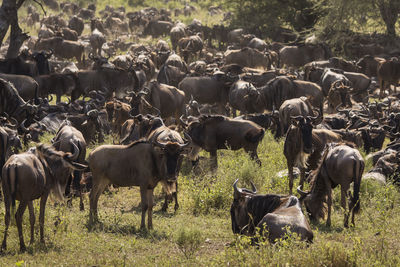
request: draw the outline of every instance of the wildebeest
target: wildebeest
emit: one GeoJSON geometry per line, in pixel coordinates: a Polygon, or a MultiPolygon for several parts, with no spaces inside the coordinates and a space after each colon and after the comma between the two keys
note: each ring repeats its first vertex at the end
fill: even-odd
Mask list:
{"type": "Polygon", "coordinates": [[[343,83],[343,85],[347,86],[351,86],[352,84],[344,74],[336,72],[326,67],[322,75],[321,76],[321,85],[324,96],[328,96],[329,91],[331,87],[334,82],[339,81],[343,83]]]}
{"type": "Polygon", "coordinates": [[[134,142],[129,145],[105,145],[98,147],[90,153],[88,161],[90,169],[93,175],[93,186],[90,195],[90,221],[93,222],[98,219],[97,205],[99,197],[106,187],[111,183],[118,186],[140,186],[142,211],[141,228],[145,228],[145,215],[148,211],[148,228],[152,229],[153,191],[156,186],[161,180],[168,181],[176,181],[179,170],[178,165],[178,158],[182,152],[189,143],[181,144],[175,142],[159,143],[156,135],[154,143],[143,141],[134,142]]]}
{"type": "Polygon", "coordinates": [[[257,227],[261,234],[265,231],[269,241],[274,242],[281,238],[283,238],[290,232],[297,233],[301,240],[312,242],[313,238],[313,234],[308,222],[302,211],[299,200],[294,196],[283,196],[272,194],[261,195],[256,193],[256,188],[252,183],[253,191],[246,189],[237,187],[238,179],[233,185],[234,191],[233,195],[234,199],[230,209],[232,226],[232,231],[237,234],[255,235],[257,227]]]}
{"type": "Polygon", "coordinates": [[[28,123],[32,123],[33,116],[37,113],[38,106],[32,105],[22,99],[18,92],[12,84],[0,78],[0,100],[1,98],[0,107],[0,113],[6,113],[10,116],[15,118],[19,123],[28,118],[28,123]]]}
{"type": "Polygon", "coordinates": [[[264,136],[265,130],[253,122],[245,120],[235,120],[224,116],[214,115],[201,115],[199,119],[191,122],[185,127],[194,144],[209,152],[212,159],[213,167],[217,167],[217,149],[228,149],[237,150],[243,148],[250,156],[254,160],[261,166],[261,162],[258,157],[257,150],[258,145],[264,136]]]}
{"type": "Polygon", "coordinates": [[[279,53],[280,57],[280,66],[296,67],[300,67],[311,61],[322,60],[329,58],[330,52],[326,45],[322,44],[315,45],[311,44],[306,44],[298,46],[286,46],[280,49],[279,53]]]}
{"type": "Polygon", "coordinates": [[[267,69],[270,64],[269,59],[269,57],[264,54],[264,53],[252,48],[246,47],[240,50],[228,50],[225,52],[226,64],[237,64],[243,67],[248,67],[255,68],[260,67],[266,69],[267,69]]]}
{"type": "MultiPolygon", "coordinates": [[[[81,132],[74,127],[67,124],[63,124],[59,129],[56,135],[52,140],[54,148],[58,151],[68,152],[73,153],[77,148],[78,152],[76,156],[70,158],[72,161],[83,164],[85,163],[86,151],[86,142],[81,132]]],[[[72,183],[72,189],[77,191],[80,198],[80,210],[84,210],[84,206],[81,191],[80,185],[82,174],[82,172],[75,170],[73,173],[73,178],[71,175],[69,178],[66,187],[66,195],[68,196],[70,191],[70,187],[72,183]]]]}
{"type": "Polygon", "coordinates": [[[304,96],[308,97],[309,101],[314,107],[318,108],[322,115],[323,102],[323,98],[324,98],[322,90],[320,86],[312,82],[303,81],[299,80],[293,80],[288,77],[284,76],[278,76],[270,81],[264,86],[260,88],[263,92],[265,99],[266,109],[272,110],[274,106],[278,109],[285,100],[299,97],[304,96]]]}
{"type": "Polygon", "coordinates": [[[389,94],[390,92],[390,86],[394,84],[394,92],[396,92],[396,88],[398,85],[400,78],[400,60],[396,58],[394,59],[386,60],[379,63],[377,69],[377,73],[379,81],[380,89],[380,97],[382,97],[386,88],[389,88],[389,94]]]}
{"type": "Polygon", "coordinates": [[[0,72],[0,78],[12,83],[14,85],[18,92],[21,97],[26,101],[33,100],[38,101],[39,91],[38,84],[35,80],[35,79],[29,76],[23,75],[5,74],[1,74],[0,72]]]}
{"type": "Polygon", "coordinates": [[[236,115],[236,110],[240,110],[241,114],[254,113],[262,113],[265,109],[264,97],[261,91],[256,89],[252,84],[241,80],[239,80],[233,84],[229,92],[229,103],[233,110],[234,118],[236,115]]]}
{"type": "Polygon", "coordinates": [[[61,37],[52,37],[50,38],[46,38],[40,39],[36,42],[35,46],[35,50],[47,50],[54,49],[55,56],[65,59],[71,59],[75,57],[79,64],[81,64],[83,59],[84,51],[84,46],[78,42],[75,41],[65,40],[61,37]]]}
{"type": "Polygon", "coordinates": [[[59,103],[61,100],[61,96],[66,95],[71,95],[72,91],[79,87],[79,81],[77,75],[74,73],[65,73],[67,74],[61,73],[62,74],[57,73],[53,73],[48,75],[42,75],[35,77],[35,79],[39,86],[39,90],[38,95],[42,97],[46,97],[50,94],[56,94],[56,103],[59,103]]]}
{"type": "Polygon", "coordinates": [[[341,186],[341,207],[345,210],[344,221],[344,226],[348,227],[349,212],[352,214],[351,221],[354,226],[354,214],[358,212],[360,208],[359,194],[360,190],[361,180],[365,165],[364,161],[360,153],[355,149],[347,145],[341,144],[329,144],[325,150],[318,167],[311,175],[311,189],[307,194],[298,187],[298,192],[302,195],[301,200],[303,200],[306,208],[309,213],[312,220],[317,220],[324,217],[326,210],[324,203],[328,204],[327,226],[331,226],[332,189],[339,185],[341,186]],[[351,182],[353,185],[353,195],[349,191],[351,182]],[[347,207],[346,198],[348,198],[349,202],[347,207]]]}
{"type": "Polygon", "coordinates": [[[360,59],[357,63],[357,67],[358,66],[361,68],[361,72],[365,74],[369,77],[377,77],[377,70],[379,63],[385,61],[385,59],[384,58],[376,57],[370,55],[366,55],[360,59]]]}
{"type": "Polygon", "coordinates": [[[15,217],[18,230],[21,252],[26,250],[23,236],[22,227],[22,222],[23,214],[27,206],[29,207],[31,236],[30,243],[33,244],[34,240],[34,229],[35,217],[34,213],[33,200],[40,198],[40,213],[39,217],[40,229],[40,241],[44,244],[44,223],[45,207],[50,190],[57,196],[63,198],[62,190],[65,186],[71,170],[82,170],[88,167],[72,161],[72,158],[76,156],[77,150],[74,150],[74,154],[57,151],[50,147],[40,144],[34,153],[28,152],[11,156],[7,161],[2,170],[2,188],[4,196],[5,210],[5,226],[4,237],[1,249],[3,252],[7,246],[7,237],[10,220],[10,206],[15,207],[15,199],[20,201],[15,217]]]}
{"type": "Polygon", "coordinates": [[[302,188],[305,178],[305,172],[307,168],[312,170],[316,168],[320,157],[324,147],[328,142],[341,142],[341,136],[329,130],[321,129],[313,129],[314,125],[317,125],[321,119],[321,117],[310,117],[297,116],[292,118],[292,123],[287,132],[284,145],[284,152],[287,162],[289,177],[289,193],[292,194],[293,182],[294,178],[293,173],[293,167],[296,166],[300,168],[300,185],[302,188]]]}
{"type": "Polygon", "coordinates": [[[313,117],[314,113],[313,108],[309,100],[305,97],[301,97],[299,98],[295,98],[287,100],[283,102],[279,109],[279,120],[280,124],[277,130],[277,137],[283,136],[287,131],[291,123],[291,118],[297,116],[301,116],[305,117],[309,116],[313,117]]]}

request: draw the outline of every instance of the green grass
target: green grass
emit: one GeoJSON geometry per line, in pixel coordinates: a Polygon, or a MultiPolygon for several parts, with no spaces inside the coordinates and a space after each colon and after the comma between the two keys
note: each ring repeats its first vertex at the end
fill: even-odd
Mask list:
{"type": "MultiPolygon", "coordinates": [[[[167,266],[188,265],[217,266],[229,264],[235,265],[344,266],[356,265],[365,266],[394,266],[400,264],[398,235],[400,231],[400,210],[399,205],[400,195],[397,189],[390,185],[382,187],[371,181],[362,184],[361,202],[362,208],[361,212],[356,218],[356,228],[343,229],[343,213],[339,205],[340,191],[335,188],[334,207],[331,228],[327,228],[322,221],[318,224],[312,226],[315,236],[314,243],[308,246],[292,238],[273,245],[263,244],[259,247],[250,246],[246,238],[238,238],[232,234],[229,210],[232,199],[232,183],[239,177],[241,186],[249,187],[250,180],[255,183],[260,193],[272,193],[287,194],[288,182],[286,178],[277,178],[275,173],[287,167],[282,151],[284,141],[276,142],[268,132],[259,148],[260,159],[264,165],[259,169],[242,150],[236,151],[221,150],[218,154],[219,169],[213,174],[207,167],[207,158],[201,161],[202,170],[190,172],[187,165],[183,165],[179,183],[179,195],[180,209],[174,214],[172,204],[166,214],[161,212],[163,197],[160,186],[155,189],[155,203],[153,220],[154,230],[148,231],[140,231],[140,196],[138,188],[114,188],[100,197],[99,206],[100,224],[93,228],[88,228],[88,197],[85,198],[85,212],[79,212],[78,199],[74,199],[72,208],[53,204],[52,199],[48,202],[45,225],[46,245],[42,245],[37,240],[32,246],[28,246],[28,252],[20,254],[16,228],[15,224],[11,225],[7,253],[1,257],[2,265],[9,266],[21,261],[28,266],[90,266],[94,265],[103,266],[163,265],[167,266]]],[[[24,231],[26,244],[29,240],[29,219],[27,211],[24,218],[24,231]]],[[[52,135],[45,135],[41,141],[48,143],[52,135]]],[[[0,218],[4,217],[4,207],[0,205],[0,218]]],[[[0,238],[3,234],[3,224],[0,223],[0,238]]],[[[35,203],[36,215],[38,215],[38,203],[35,203]]],[[[36,241],[38,238],[38,222],[36,228],[36,241]]],[[[91,144],[89,151],[97,146],[91,144]]],[[[106,142],[111,143],[110,137],[106,142]]]]}

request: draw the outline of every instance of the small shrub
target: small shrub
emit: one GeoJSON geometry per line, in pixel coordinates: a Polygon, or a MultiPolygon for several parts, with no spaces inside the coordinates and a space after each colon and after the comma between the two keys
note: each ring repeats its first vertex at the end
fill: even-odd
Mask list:
{"type": "Polygon", "coordinates": [[[191,258],[194,254],[200,247],[203,241],[202,240],[202,235],[200,231],[196,229],[181,229],[178,234],[176,240],[176,244],[177,244],[180,251],[184,254],[187,259],[191,258]]]}

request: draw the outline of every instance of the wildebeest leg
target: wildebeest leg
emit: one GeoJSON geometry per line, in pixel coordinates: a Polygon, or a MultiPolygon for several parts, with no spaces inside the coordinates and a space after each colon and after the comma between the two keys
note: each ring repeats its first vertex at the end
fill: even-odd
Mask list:
{"type": "Polygon", "coordinates": [[[383,79],[381,79],[380,82],[380,93],[379,98],[382,98],[384,94],[385,88],[385,83],[383,79]]]}
{"type": "MultiPolygon", "coordinates": [[[[141,221],[141,229],[145,229],[146,228],[145,224],[145,220],[146,212],[148,209],[148,196],[147,191],[148,191],[146,187],[145,186],[141,186],[140,188],[142,212],[141,221]]],[[[149,221],[150,223],[150,220],[149,221]]]]}
{"type": "Polygon", "coordinates": [[[95,177],[93,175],[93,186],[89,196],[90,200],[90,205],[89,222],[92,223],[96,221],[98,221],[98,214],[97,210],[98,200],[100,196],[108,184],[108,182],[102,181],[96,183],[95,181],[95,177]]]}
{"type": "Polygon", "coordinates": [[[17,211],[15,215],[16,222],[18,230],[19,239],[20,243],[20,251],[22,252],[26,251],[26,248],[24,242],[22,227],[22,224],[23,214],[27,206],[27,202],[25,201],[20,201],[17,211]]]}
{"type": "Polygon", "coordinates": [[[40,242],[44,244],[45,243],[44,238],[44,226],[45,212],[45,208],[47,200],[49,193],[50,192],[45,192],[42,196],[40,200],[40,212],[39,216],[40,234],[40,242]]]}
{"type": "Polygon", "coordinates": [[[29,213],[30,217],[31,235],[30,244],[32,245],[34,242],[34,231],[35,217],[34,213],[33,202],[31,201],[29,201],[28,204],[29,213]]]}
{"type": "Polygon", "coordinates": [[[293,167],[294,167],[292,163],[288,160],[287,163],[288,167],[288,171],[289,187],[289,194],[292,195],[293,182],[294,178],[293,173],[293,167]]]}
{"type": "Polygon", "coordinates": [[[178,188],[178,184],[179,183],[175,182],[175,192],[173,194],[173,199],[175,200],[175,204],[174,208],[175,212],[179,207],[177,195],[178,188]]]}
{"type": "Polygon", "coordinates": [[[344,227],[348,228],[348,223],[349,215],[350,211],[347,208],[347,204],[346,200],[348,197],[348,189],[350,189],[343,186],[341,186],[341,207],[343,208],[344,214],[344,227]]]}
{"type": "Polygon", "coordinates": [[[84,211],[84,206],[82,194],[81,183],[80,185],[82,174],[82,172],[78,171],[74,171],[73,184],[73,189],[75,192],[76,190],[78,194],[80,199],[80,211],[84,211]]]}
{"type": "Polygon", "coordinates": [[[326,224],[329,228],[331,225],[331,216],[332,198],[332,190],[330,181],[327,181],[327,179],[325,179],[326,186],[328,191],[327,197],[328,213],[326,224]]]}
{"type": "Polygon", "coordinates": [[[249,151],[247,150],[245,151],[249,153],[251,159],[254,160],[261,168],[261,162],[259,158],[258,157],[257,150],[255,149],[253,149],[249,151]]]}
{"type": "Polygon", "coordinates": [[[218,168],[217,152],[218,151],[212,151],[210,152],[211,164],[211,168],[214,170],[218,168]]]}
{"type": "Polygon", "coordinates": [[[152,223],[152,211],[154,203],[153,194],[153,189],[148,189],[147,192],[147,198],[148,208],[147,206],[148,214],[148,229],[152,229],[153,228],[152,223]]]}
{"type": "Polygon", "coordinates": [[[306,169],[301,167],[299,168],[300,170],[300,180],[299,184],[301,189],[303,188],[304,180],[305,182],[305,173],[306,169]]]}
{"type": "Polygon", "coordinates": [[[6,250],[7,244],[6,246],[7,241],[8,227],[9,229],[10,219],[10,208],[11,206],[10,199],[11,201],[10,197],[5,196],[4,198],[5,208],[5,224],[4,237],[1,248],[1,251],[6,250]]]}

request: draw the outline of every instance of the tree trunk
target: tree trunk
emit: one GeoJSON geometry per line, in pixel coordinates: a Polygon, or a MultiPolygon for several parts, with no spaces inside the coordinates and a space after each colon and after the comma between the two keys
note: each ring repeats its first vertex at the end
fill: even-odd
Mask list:
{"type": "Polygon", "coordinates": [[[396,36],[395,25],[396,24],[398,17],[399,12],[400,14],[400,1],[398,0],[378,0],[377,4],[379,8],[381,16],[386,25],[386,30],[388,35],[394,37],[396,36]]]}

